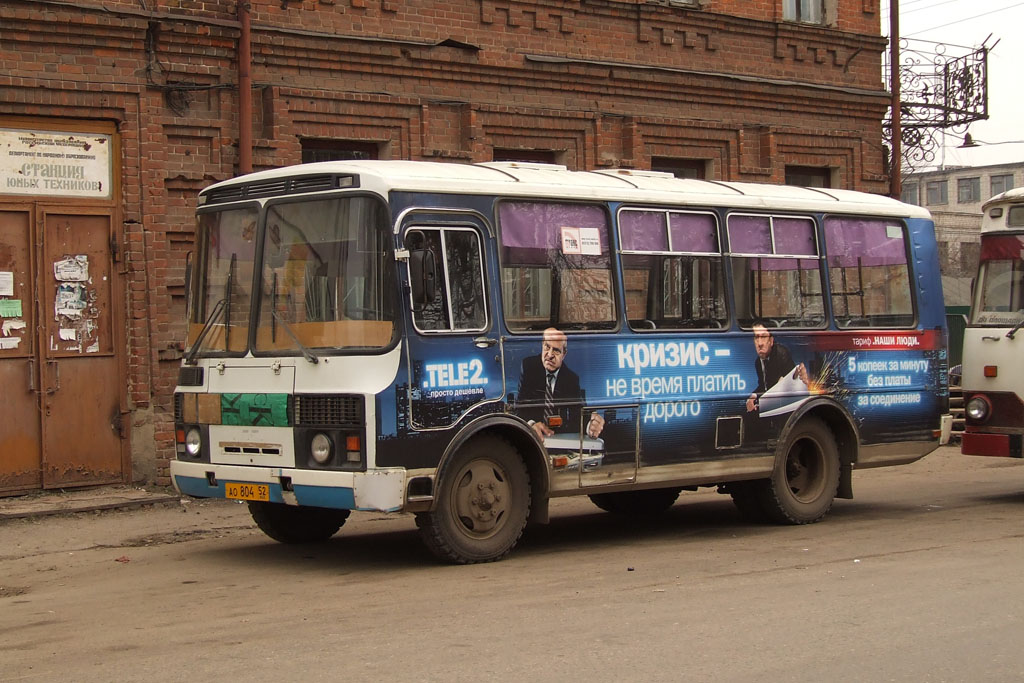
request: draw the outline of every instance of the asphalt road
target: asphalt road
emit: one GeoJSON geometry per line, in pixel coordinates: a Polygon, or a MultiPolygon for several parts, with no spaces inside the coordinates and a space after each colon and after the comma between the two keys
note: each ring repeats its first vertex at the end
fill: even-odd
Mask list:
{"type": "Polygon", "coordinates": [[[0,680],[5,681],[750,681],[1016,681],[1024,679],[1024,461],[972,458],[946,447],[913,465],[854,473],[854,501],[838,501],[824,522],[800,528],[744,523],[727,497],[708,491],[684,493],[672,511],[652,521],[623,520],[597,510],[585,497],[554,501],[551,525],[530,528],[511,557],[500,563],[462,567],[437,564],[420,544],[412,517],[357,513],[330,543],[300,547],[279,545],[253,528],[244,505],[217,501],[0,522],[0,680]]]}

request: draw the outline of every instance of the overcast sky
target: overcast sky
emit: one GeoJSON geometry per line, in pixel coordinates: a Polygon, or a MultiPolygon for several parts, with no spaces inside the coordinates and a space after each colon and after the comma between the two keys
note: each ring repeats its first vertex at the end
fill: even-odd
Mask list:
{"type": "MultiPolygon", "coordinates": [[[[990,47],[999,41],[988,57],[989,119],[971,124],[969,130],[974,139],[991,143],[1024,140],[1024,43],[1020,36],[1024,28],[1024,0],[898,0],[900,15],[900,32],[904,38],[970,47],[980,46],[985,40],[990,47]]],[[[935,164],[974,166],[1024,161],[1024,144],[983,145],[973,149],[957,149],[963,138],[949,133],[946,138],[944,159],[941,151],[937,152],[935,164]]],[[[888,37],[890,0],[882,0],[882,33],[888,37]]]]}

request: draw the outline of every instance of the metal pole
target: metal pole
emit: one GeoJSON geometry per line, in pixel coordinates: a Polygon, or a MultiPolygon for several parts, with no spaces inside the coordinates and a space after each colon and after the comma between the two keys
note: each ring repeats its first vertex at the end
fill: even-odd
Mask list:
{"type": "Polygon", "coordinates": [[[901,194],[902,148],[900,72],[899,44],[900,40],[899,23],[899,0],[890,0],[890,78],[891,100],[891,143],[890,174],[890,196],[899,200],[901,194]]]}
{"type": "Polygon", "coordinates": [[[239,111],[238,132],[238,158],[239,174],[252,173],[252,153],[253,141],[252,119],[251,36],[250,16],[248,0],[240,0],[237,8],[240,30],[237,55],[239,72],[238,77],[239,88],[238,107],[239,111]]]}

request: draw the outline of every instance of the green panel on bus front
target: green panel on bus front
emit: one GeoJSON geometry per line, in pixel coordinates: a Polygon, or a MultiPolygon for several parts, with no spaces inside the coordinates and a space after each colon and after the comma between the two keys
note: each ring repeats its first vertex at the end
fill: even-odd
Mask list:
{"type": "Polygon", "coordinates": [[[225,425],[260,426],[289,426],[288,413],[288,395],[279,393],[231,394],[221,394],[221,422],[225,425]]]}

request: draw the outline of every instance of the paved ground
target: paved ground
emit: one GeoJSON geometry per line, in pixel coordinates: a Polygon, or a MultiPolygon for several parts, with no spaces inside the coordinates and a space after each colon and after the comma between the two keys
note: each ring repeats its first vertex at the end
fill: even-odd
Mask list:
{"type": "Polygon", "coordinates": [[[139,507],[149,505],[171,504],[178,503],[180,496],[172,489],[150,489],[126,486],[105,486],[82,489],[55,490],[10,497],[0,497],[0,520],[47,516],[51,515],[139,507]]]}
{"type": "Polygon", "coordinates": [[[226,501],[174,500],[158,504],[136,503],[143,494],[112,490],[53,495],[49,511],[96,494],[89,506],[110,504],[119,493],[134,507],[0,520],[0,681],[320,681],[586,681],[593,683],[704,681],[831,681],[1024,681],[1024,589],[1019,574],[1024,562],[1024,460],[965,457],[948,447],[908,466],[854,473],[855,500],[840,500],[824,522],[801,528],[745,523],[727,498],[708,490],[687,494],[663,517],[640,521],[601,513],[585,497],[553,501],[551,525],[531,527],[507,561],[459,568],[435,562],[420,544],[411,515],[356,514],[330,542],[299,547],[275,544],[255,529],[244,505],[226,501]]]}

